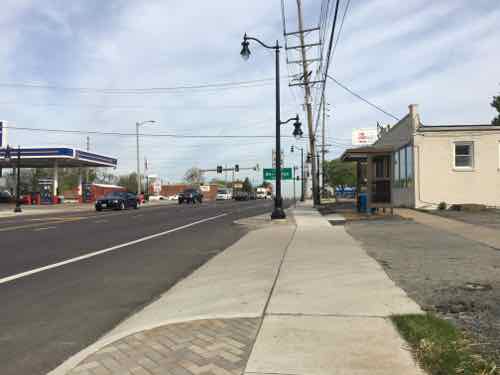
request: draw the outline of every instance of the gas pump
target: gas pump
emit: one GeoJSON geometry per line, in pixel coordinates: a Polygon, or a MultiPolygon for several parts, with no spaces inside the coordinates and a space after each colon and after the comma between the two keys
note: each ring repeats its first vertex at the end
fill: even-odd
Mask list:
{"type": "Polygon", "coordinates": [[[38,185],[40,193],[40,203],[43,204],[52,204],[53,202],[53,180],[51,179],[40,179],[38,183],[38,185]]]}
{"type": "Polygon", "coordinates": [[[92,184],[90,183],[83,183],[82,186],[82,199],[84,203],[88,203],[92,202],[92,184]]]}

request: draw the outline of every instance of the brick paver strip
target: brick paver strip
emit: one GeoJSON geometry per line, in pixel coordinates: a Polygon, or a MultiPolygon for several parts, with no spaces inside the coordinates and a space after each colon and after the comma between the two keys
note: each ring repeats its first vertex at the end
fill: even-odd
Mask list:
{"type": "Polygon", "coordinates": [[[213,375],[240,375],[243,371],[249,356],[260,322],[260,318],[239,318],[237,319],[219,319],[201,320],[167,325],[128,336],[105,347],[88,357],[67,374],[71,375],[213,375]]]}

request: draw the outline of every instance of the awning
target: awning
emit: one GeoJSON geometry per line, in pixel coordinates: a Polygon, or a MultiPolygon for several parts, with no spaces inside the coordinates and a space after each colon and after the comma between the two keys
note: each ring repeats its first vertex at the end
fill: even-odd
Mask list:
{"type": "Polygon", "coordinates": [[[73,148],[65,147],[53,147],[49,148],[39,147],[24,147],[22,148],[10,148],[10,160],[6,160],[6,148],[0,148],[0,168],[16,168],[18,164],[18,153],[20,157],[19,163],[21,168],[53,168],[56,162],[58,167],[65,168],[102,167],[117,167],[117,159],[73,148]]]}
{"type": "Polygon", "coordinates": [[[360,161],[366,161],[369,154],[374,156],[381,155],[386,155],[391,153],[394,151],[392,146],[383,146],[379,147],[373,146],[362,146],[364,147],[353,148],[345,150],[343,154],[341,155],[340,159],[345,162],[360,161]]]}

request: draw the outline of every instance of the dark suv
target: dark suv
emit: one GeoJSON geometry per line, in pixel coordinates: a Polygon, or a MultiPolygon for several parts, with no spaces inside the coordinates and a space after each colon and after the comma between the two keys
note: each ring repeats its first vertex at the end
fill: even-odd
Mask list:
{"type": "Polygon", "coordinates": [[[192,188],[184,190],[182,193],[179,194],[178,198],[178,202],[179,204],[186,203],[202,203],[203,195],[201,191],[197,189],[192,188]]]}

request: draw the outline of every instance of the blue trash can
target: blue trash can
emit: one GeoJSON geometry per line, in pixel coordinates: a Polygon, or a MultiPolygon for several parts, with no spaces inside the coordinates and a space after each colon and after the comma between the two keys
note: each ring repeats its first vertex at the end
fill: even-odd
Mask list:
{"type": "Polygon", "coordinates": [[[362,212],[366,213],[367,211],[367,197],[366,193],[359,193],[359,211],[362,212]]]}

